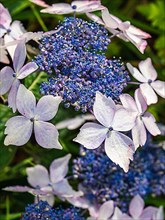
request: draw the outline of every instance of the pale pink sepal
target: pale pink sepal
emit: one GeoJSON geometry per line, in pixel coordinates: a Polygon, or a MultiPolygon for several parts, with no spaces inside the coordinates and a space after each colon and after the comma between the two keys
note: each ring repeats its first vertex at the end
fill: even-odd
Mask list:
{"type": "Polygon", "coordinates": [[[47,169],[44,166],[40,165],[35,165],[37,166],[26,168],[27,177],[28,175],[27,179],[30,185],[35,188],[37,187],[41,187],[40,188],[45,186],[49,184],[50,181],[47,169]]]}
{"type": "Polygon", "coordinates": [[[134,149],[134,145],[133,142],[130,138],[125,135],[121,133],[116,131],[112,131],[111,133],[110,131],[109,137],[106,138],[105,143],[105,151],[107,155],[113,162],[117,164],[124,169],[125,172],[128,172],[130,160],[133,160],[134,149]]]}
{"type": "Polygon", "coordinates": [[[11,145],[21,146],[28,142],[29,138],[30,139],[32,132],[32,124],[29,120],[22,116],[16,116],[9,119],[6,124],[5,134],[7,134],[6,139],[5,137],[4,143],[6,146],[11,145]]]}

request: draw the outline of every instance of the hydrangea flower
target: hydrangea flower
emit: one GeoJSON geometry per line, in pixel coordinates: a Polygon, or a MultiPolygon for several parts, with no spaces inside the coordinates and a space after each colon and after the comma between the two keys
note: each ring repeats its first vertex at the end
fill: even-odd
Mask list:
{"type": "Polygon", "coordinates": [[[85,14],[92,20],[100,24],[105,26],[113,35],[118,37],[126,41],[129,41],[136,46],[138,50],[142,53],[144,53],[144,51],[147,45],[147,41],[145,39],[152,37],[147,33],[131,25],[129,21],[124,22],[122,21],[117,17],[109,13],[108,9],[106,8],[105,7],[102,11],[102,19],[94,14],[88,13],[85,14]]]}
{"type": "Polygon", "coordinates": [[[106,9],[102,10],[102,18],[107,28],[110,32],[123,39],[126,41],[129,41],[137,47],[141,53],[144,53],[144,51],[147,45],[147,41],[145,39],[152,37],[147,33],[137,28],[130,24],[131,23],[127,21],[125,22],[121,21],[119,18],[109,13],[108,9],[104,8],[106,9]]]}
{"type": "Polygon", "coordinates": [[[142,93],[148,105],[152,104],[157,102],[158,100],[156,93],[160,95],[161,97],[165,98],[165,82],[158,80],[156,80],[157,76],[157,73],[153,66],[150,58],[148,58],[145,60],[140,62],[139,65],[139,70],[128,63],[127,66],[130,72],[136,80],[137,79],[140,83],[141,81],[140,88],[142,93]]]}
{"type": "Polygon", "coordinates": [[[88,22],[81,19],[77,19],[70,17],[72,18],[65,18],[63,23],[60,24],[56,33],[41,39],[40,50],[40,54],[36,57],[35,61],[41,70],[43,70],[50,74],[50,78],[48,78],[48,82],[43,82],[41,85],[41,93],[45,95],[51,94],[52,95],[57,95],[62,96],[65,107],[74,106],[76,111],[80,109],[84,114],[87,110],[92,111],[96,91],[99,91],[109,97],[116,101],[119,100],[119,96],[127,85],[129,78],[128,73],[120,60],[108,60],[103,52],[106,50],[109,43],[108,33],[105,28],[93,22],[88,22]]]}
{"type": "Polygon", "coordinates": [[[110,97],[108,98],[96,91],[96,98],[93,109],[94,115],[100,124],[94,123],[86,123],[80,128],[80,132],[74,140],[75,141],[81,144],[85,147],[89,149],[97,149],[105,140],[105,149],[106,153],[110,159],[124,169],[125,172],[129,172],[128,171],[130,160],[133,160],[134,146],[132,140],[128,137],[119,131],[127,131],[131,129],[134,125],[134,121],[132,117],[130,117],[128,113],[125,109],[121,108],[117,109],[117,107],[114,102],[110,97]]]}
{"type": "Polygon", "coordinates": [[[33,187],[21,186],[12,186],[4,188],[4,190],[10,191],[23,192],[27,192],[41,196],[42,200],[46,200],[51,205],[55,204],[54,203],[54,194],[63,200],[69,197],[71,197],[82,196],[82,192],[77,192],[73,190],[68,181],[65,177],[68,171],[68,164],[71,157],[71,155],[69,154],[65,156],[54,160],[51,164],[49,170],[49,174],[45,167],[41,165],[37,165],[33,167],[30,167],[26,169],[28,183],[33,187]]]}
{"type": "Polygon", "coordinates": [[[36,101],[35,97],[32,92],[26,89],[24,85],[20,85],[18,91],[16,101],[18,110],[23,116],[15,116],[9,119],[6,124],[5,134],[7,135],[4,141],[5,146],[11,145],[22,146],[28,142],[32,134],[33,129],[34,127],[34,133],[37,143],[41,146],[45,148],[51,148],[62,149],[62,147],[58,141],[58,132],[56,128],[53,124],[46,122],[53,118],[57,114],[58,107],[61,101],[61,97],[46,96],[41,98],[36,105],[36,101]]]}
{"type": "MultiPolygon", "coordinates": [[[[12,20],[11,16],[8,10],[1,4],[0,5],[0,38],[3,37],[4,37],[4,41],[3,45],[0,46],[0,51],[2,54],[4,50],[7,49],[12,59],[13,59],[16,47],[22,41],[25,43],[31,40],[38,40],[43,34],[44,36],[43,32],[27,32],[20,21],[13,21],[13,23],[11,25],[12,20]]],[[[3,61],[2,59],[1,61],[3,61]]]]}
{"type": "Polygon", "coordinates": [[[65,3],[58,3],[54,4],[51,6],[41,10],[42,13],[58,14],[62,14],[77,13],[82,13],[95,11],[104,9],[105,7],[101,5],[100,1],[74,1],[70,4],[72,5],[65,3]]]}
{"type": "Polygon", "coordinates": [[[154,136],[155,136],[161,133],[158,127],[155,122],[156,121],[154,117],[151,113],[147,112],[146,113],[147,105],[147,104],[142,95],[140,89],[137,89],[135,92],[135,100],[128,94],[122,94],[120,97],[122,104],[135,118],[135,124],[133,128],[132,129],[132,135],[134,144],[136,149],[140,146],[138,145],[143,146],[146,142],[147,138],[147,134],[146,130],[147,130],[154,136]]]}
{"type": "Polygon", "coordinates": [[[144,208],[145,205],[143,199],[138,195],[136,195],[131,201],[129,206],[129,210],[130,216],[127,214],[123,214],[123,220],[135,220],[133,219],[140,220],[152,220],[155,213],[156,213],[157,210],[158,209],[152,206],[148,206],[147,208],[144,208]]]}
{"type": "Polygon", "coordinates": [[[81,146],[80,151],[80,156],[73,160],[73,178],[78,179],[79,185],[79,189],[84,192],[84,196],[81,199],[75,201],[71,201],[74,205],[85,208],[81,206],[85,200],[89,207],[93,204],[97,207],[98,204],[102,204],[106,201],[113,200],[116,206],[118,206],[122,211],[127,212],[128,206],[130,199],[138,194],[144,198],[145,198],[149,195],[156,196],[160,196],[165,194],[164,184],[165,178],[164,172],[165,166],[164,162],[165,158],[165,151],[163,148],[156,146],[151,146],[152,142],[150,145],[147,145],[137,151],[134,156],[134,161],[130,163],[130,165],[128,173],[124,173],[122,169],[114,164],[112,161],[110,161],[103,148],[101,147],[91,151],[81,146]]]}
{"type": "Polygon", "coordinates": [[[26,58],[26,49],[23,42],[21,42],[17,47],[14,54],[13,65],[14,69],[10,68],[12,67],[7,66],[2,69],[0,73],[0,95],[2,95],[8,92],[9,92],[8,99],[8,103],[9,105],[13,110],[14,113],[16,110],[16,98],[19,86],[20,86],[20,80],[23,79],[38,69],[38,67],[34,62],[30,62],[23,66],[24,63],[26,58]]]}
{"type": "MultiPolygon", "coordinates": [[[[8,10],[1,4],[0,5],[0,37],[3,37],[4,35],[4,42],[5,44],[14,40],[19,39],[19,37],[25,33],[26,31],[20,21],[13,21],[13,22],[11,25],[12,20],[11,16],[8,10]]],[[[9,53],[12,58],[13,59],[15,48],[16,50],[16,46],[9,46],[11,47],[7,47],[7,49],[9,53]]]]}

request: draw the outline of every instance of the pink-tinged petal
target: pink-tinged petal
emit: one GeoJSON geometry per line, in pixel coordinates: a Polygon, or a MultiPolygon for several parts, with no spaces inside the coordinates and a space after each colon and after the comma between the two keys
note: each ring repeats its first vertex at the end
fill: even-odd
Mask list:
{"type": "Polygon", "coordinates": [[[44,96],[38,101],[35,113],[35,116],[36,120],[47,121],[51,120],[56,114],[58,110],[59,105],[62,100],[63,99],[59,96],[53,97],[55,96],[49,95],[45,96],[44,96]]]}
{"type": "Polygon", "coordinates": [[[9,119],[6,124],[5,134],[7,134],[6,139],[5,137],[4,143],[6,146],[11,145],[21,146],[27,143],[31,136],[32,132],[33,125],[31,121],[22,116],[16,116],[9,119]]]}
{"type": "Polygon", "coordinates": [[[23,26],[21,22],[16,20],[17,21],[14,21],[11,25],[11,32],[8,34],[14,39],[19,39],[26,31],[23,26]]]}
{"type": "Polygon", "coordinates": [[[123,213],[121,211],[118,207],[115,207],[114,213],[111,219],[112,220],[121,220],[122,218],[123,213]]]}
{"type": "Polygon", "coordinates": [[[156,91],[156,93],[162,97],[163,98],[165,98],[165,82],[163,81],[158,80],[156,81],[151,83],[152,88],[156,91]]]}
{"type": "Polygon", "coordinates": [[[156,121],[154,117],[151,113],[147,112],[146,112],[142,118],[143,121],[146,128],[153,136],[160,135],[161,133],[156,123],[156,121]]]}
{"type": "Polygon", "coordinates": [[[108,98],[99,92],[96,92],[96,96],[93,108],[93,111],[96,118],[100,123],[106,127],[110,127],[112,123],[113,118],[115,113],[116,107],[114,102],[109,96],[108,98]]]}
{"type": "Polygon", "coordinates": [[[23,41],[21,42],[20,42],[17,46],[15,50],[13,62],[13,66],[16,73],[18,73],[23,65],[25,61],[26,55],[26,50],[24,41],[23,41]]]}
{"type": "Polygon", "coordinates": [[[8,187],[3,188],[3,190],[7,191],[20,192],[28,192],[33,190],[34,189],[27,186],[10,186],[8,187]]]}
{"type": "Polygon", "coordinates": [[[2,95],[8,92],[11,87],[13,82],[15,78],[13,77],[13,73],[14,73],[12,68],[7,66],[5,67],[4,68],[0,70],[0,95],[2,95]]]}
{"type": "Polygon", "coordinates": [[[62,147],[59,142],[58,139],[59,134],[56,128],[53,124],[47,122],[39,121],[35,121],[34,126],[34,131],[36,140],[38,144],[44,148],[49,148],[62,149],[62,147]]]}
{"type": "Polygon", "coordinates": [[[45,1],[39,0],[28,0],[31,2],[42,7],[49,7],[49,5],[44,2],[45,1]]]}
{"type": "Polygon", "coordinates": [[[127,67],[130,72],[134,78],[140,82],[147,82],[148,80],[140,73],[138,69],[134,67],[129,63],[127,63],[127,67]]]}
{"type": "Polygon", "coordinates": [[[31,63],[28,63],[20,69],[19,74],[17,78],[19,79],[23,79],[29,75],[34,72],[38,69],[38,66],[33,62],[29,62],[31,63]]]}
{"type": "Polygon", "coordinates": [[[20,81],[17,79],[15,79],[13,83],[9,92],[8,99],[8,106],[12,108],[13,112],[15,113],[17,108],[16,103],[16,99],[18,90],[20,85],[20,81]]]}
{"type": "Polygon", "coordinates": [[[93,149],[97,148],[102,144],[106,137],[108,130],[108,128],[106,128],[98,124],[94,123],[86,123],[81,127],[80,132],[77,136],[73,141],[77,142],[81,144],[88,149],[93,149]]]}
{"type": "Polygon", "coordinates": [[[84,124],[86,120],[92,121],[90,120],[95,120],[95,117],[91,114],[87,114],[85,115],[81,115],[74,117],[76,118],[67,119],[56,124],[56,128],[59,129],[68,128],[66,129],[73,130],[79,127],[83,124],[84,124]]]}
{"type": "Polygon", "coordinates": [[[129,32],[129,29],[125,31],[124,34],[127,39],[133,44],[136,46],[139,51],[143,54],[145,49],[147,46],[147,41],[142,39],[142,38],[136,35],[129,32]]]}
{"type": "Polygon", "coordinates": [[[138,219],[142,213],[144,208],[144,202],[142,198],[141,199],[140,195],[136,195],[131,201],[129,207],[129,212],[133,218],[138,219]]]}
{"type": "Polygon", "coordinates": [[[129,21],[125,21],[125,22],[120,23],[118,28],[122,31],[126,31],[130,26],[130,22],[129,21]]]}
{"type": "Polygon", "coordinates": [[[57,3],[55,4],[54,4],[51,6],[41,10],[42,13],[57,14],[65,14],[72,13],[73,11],[72,7],[70,7],[72,6],[66,3],[57,3]]]}
{"type": "Polygon", "coordinates": [[[54,194],[62,198],[73,197],[78,197],[83,195],[82,192],[77,191],[73,190],[71,186],[70,186],[68,181],[65,179],[63,179],[63,180],[52,185],[54,194]]]}
{"type": "Polygon", "coordinates": [[[87,17],[91,19],[93,21],[99,24],[104,25],[104,24],[103,20],[98,17],[97,15],[89,13],[86,13],[87,17]]]}
{"type": "MultiPolygon", "coordinates": [[[[150,206],[144,209],[142,215],[141,213],[140,219],[147,220],[153,220],[153,217],[157,210],[157,208],[150,206]]],[[[161,220],[160,218],[159,220],[161,220]]]]}
{"type": "Polygon", "coordinates": [[[148,58],[145,60],[140,62],[139,64],[139,68],[141,72],[147,80],[150,80],[155,81],[155,80],[157,77],[157,73],[153,66],[150,58],[148,58]]]}
{"type": "Polygon", "coordinates": [[[52,182],[52,183],[56,183],[62,180],[63,180],[66,175],[68,171],[68,164],[71,157],[71,154],[69,154],[65,156],[54,160],[51,164],[50,167],[50,178],[52,182]]]}
{"type": "Polygon", "coordinates": [[[129,28],[129,32],[137,36],[138,36],[143,39],[151,38],[151,35],[134,26],[132,24],[129,28]]]}
{"type": "Polygon", "coordinates": [[[110,201],[108,201],[102,204],[99,210],[98,220],[99,219],[103,219],[107,220],[112,216],[114,209],[114,203],[111,199],[110,201]]]}
{"type": "Polygon", "coordinates": [[[144,113],[147,109],[147,104],[142,94],[140,89],[136,89],[135,94],[135,98],[136,104],[138,108],[139,113],[144,113]]]}
{"type": "Polygon", "coordinates": [[[10,62],[7,55],[7,51],[3,48],[0,48],[0,62],[7,64],[11,63],[10,62]]]}
{"type": "Polygon", "coordinates": [[[17,107],[19,112],[23,115],[29,119],[34,118],[34,114],[36,107],[36,101],[35,97],[31,91],[27,89],[24,85],[21,84],[19,87],[16,100],[17,107]]]}
{"type": "Polygon", "coordinates": [[[103,11],[102,9],[102,18],[106,26],[110,28],[115,29],[118,27],[119,23],[112,17],[107,8],[106,7],[103,11]]]}
{"type": "Polygon", "coordinates": [[[46,186],[50,183],[49,176],[47,169],[45,167],[41,165],[37,165],[33,167],[28,167],[26,170],[27,175],[27,179],[30,185],[35,188],[37,187],[41,187],[39,188],[46,186]]]}
{"type": "Polygon", "coordinates": [[[147,138],[147,135],[145,127],[142,120],[141,120],[139,116],[136,121],[136,123],[132,130],[132,137],[135,148],[135,150],[140,146],[138,145],[143,146],[144,146],[146,142],[147,138]]]}
{"type": "Polygon", "coordinates": [[[77,207],[84,208],[82,209],[87,209],[90,205],[89,201],[84,197],[82,196],[78,197],[71,197],[67,198],[67,201],[73,205],[77,207]]]}
{"type": "Polygon", "coordinates": [[[130,114],[129,113],[126,109],[122,108],[124,109],[118,109],[115,113],[114,118],[112,124],[112,128],[116,131],[127,131],[131,130],[134,126],[135,122],[135,118],[134,115],[130,114]]]}
{"type": "Polygon", "coordinates": [[[8,10],[9,9],[6,9],[0,2],[0,25],[1,25],[7,29],[9,29],[11,21],[12,21],[10,14],[8,10]]]}
{"type": "Polygon", "coordinates": [[[10,35],[6,34],[5,33],[4,39],[4,43],[6,47],[6,49],[8,52],[12,60],[14,59],[14,55],[16,47],[18,43],[17,41],[17,43],[13,43],[14,41],[14,40],[10,35]]]}
{"type": "Polygon", "coordinates": [[[156,94],[152,88],[148,83],[144,83],[140,85],[141,92],[147,104],[148,105],[153,104],[158,102],[158,98],[156,94]]]}
{"type": "Polygon", "coordinates": [[[101,5],[101,3],[97,1],[93,2],[95,1],[75,1],[71,3],[71,4],[73,8],[73,5],[77,6],[76,10],[74,10],[78,13],[83,13],[92,12],[105,9],[105,7],[101,5]]]}
{"type": "Polygon", "coordinates": [[[153,217],[153,220],[164,220],[164,213],[163,206],[159,207],[159,208],[160,209],[156,210],[156,212],[153,217]]]}
{"type": "Polygon", "coordinates": [[[56,124],[56,128],[59,129],[68,128],[66,129],[73,130],[79,127],[84,123],[85,123],[85,119],[82,117],[78,116],[76,117],[71,119],[67,119],[56,124]]]}
{"type": "Polygon", "coordinates": [[[120,95],[120,100],[124,108],[125,108],[129,111],[131,111],[137,113],[138,113],[137,105],[136,104],[133,98],[133,97],[128,94],[124,94],[120,95]]]}
{"type": "Polygon", "coordinates": [[[105,151],[107,155],[112,161],[120,166],[126,172],[128,172],[130,160],[133,160],[134,147],[133,143],[131,139],[125,135],[119,132],[115,131],[111,131],[108,137],[106,138],[105,143],[105,151]]]}

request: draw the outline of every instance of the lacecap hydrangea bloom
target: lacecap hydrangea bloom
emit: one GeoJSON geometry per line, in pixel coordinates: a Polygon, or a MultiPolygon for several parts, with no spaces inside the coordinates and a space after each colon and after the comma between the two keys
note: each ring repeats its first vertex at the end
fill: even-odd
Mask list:
{"type": "Polygon", "coordinates": [[[72,206],[64,209],[62,206],[54,208],[52,208],[46,201],[42,201],[42,200],[37,203],[36,203],[29,205],[25,208],[25,212],[22,217],[21,220],[38,220],[36,219],[43,220],[81,220],[85,220],[85,219],[81,214],[79,209],[72,206]]]}
{"type": "Polygon", "coordinates": [[[129,79],[128,73],[120,59],[115,59],[111,60],[107,59],[104,53],[107,47],[110,42],[107,30],[102,26],[92,21],[91,23],[78,18],[70,17],[69,18],[65,18],[63,22],[59,24],[55,33],[49,36],[43,37],[40,41],[40,52],[34,60],[41,70],[45,71],[50,75],[47,82],[43,82],[40,87],[41,93],[46,95],[50,94],[55,96],[58,95],[62,97],[66,108],[71,105],[75,106],[75,110],[81,109],[83,113],[88,110],[92,110],[96,91],[99,91],[109,97],[116,101],[126,86],[129,79]]]}
{"type": "Polygon", "coordinates": [[[83,189],[85,198],[92,204],[102,204],[106,201],[113,200],[118,207],[123,211],[127,211],[129,202],[132,197],[138,194],[144,198],[145,198],[150,194],[157,196],[165,194],[164,185],[165,177],[164,172],[165,166],[163,161],[165,161],[165,151],[160,147],[144,146],[141,150],[137,151],[134,156],[134,161],[130,163],[130,165],[128,173],[123,172],[121,168],[117,166],[111,161],[109,159],[102,147],[92,150],[85,149],[84,147],[80,147],[80,156],[73,161],[73,176],[80,181],[80,188],[83,189]]]}

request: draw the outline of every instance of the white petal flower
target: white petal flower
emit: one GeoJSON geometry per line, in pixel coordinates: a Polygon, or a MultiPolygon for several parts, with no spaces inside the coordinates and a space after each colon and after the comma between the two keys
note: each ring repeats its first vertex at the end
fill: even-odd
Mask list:
{"type": "Polygon", "coordinates": [[[127,131],[133,128],[135,119],[131,116],[129,114],[123,107],[118,108],[115,104],[111,98],[106,97],[99,92],[96,92],[96,97],[93,109],[95,117],[102,124],[90,123],[86,123],[80,128],[80,132],[74,140],[75,141],[81,144],[85,147],[89,149],[94,149],[98,147],[105,141],[105,150],[109,158],[114,162],[120,166],[127,172],[129,165],[129,160],[133,159],[134,148],[132,140],[125,135],[118,131],[127,131]]]}
{"type": "Polygon", "coordinates": [[[157,76],[157,73],[153,66],[150,58],[145,59],[147,60],[142,61],[139,63],[139,67],[140,71],[136,68],[132,66],[132,65],[128,63],[127,66],[130,72],[134,77],[136,79],[141,82],[140,87],[142,93],[148,105],[156,103],[158,100],[156,93],[160,95],[161,97],[165,98],[165,82],[158,80],[156,80],[157,76]]]}

